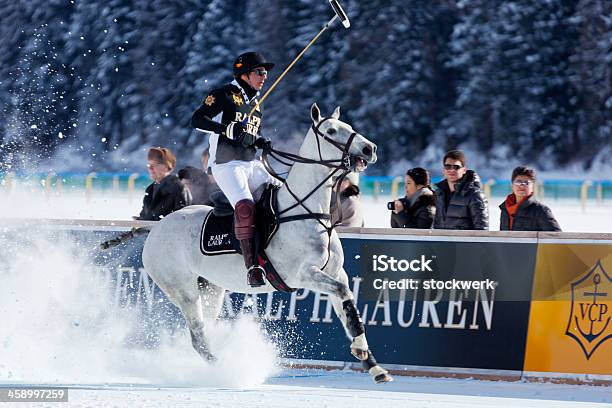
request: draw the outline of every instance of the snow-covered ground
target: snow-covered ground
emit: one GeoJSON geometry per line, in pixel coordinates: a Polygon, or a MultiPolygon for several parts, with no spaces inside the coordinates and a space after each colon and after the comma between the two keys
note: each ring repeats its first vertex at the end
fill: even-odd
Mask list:
{"type": "MultiPolygon", "coordinates": [[[[137,193],[131,198],[127,193],[95,192],[88,201],[84,191],[67,191],[60,195],[53,193],[47,196],[42,190],[24,191],[13,191],[8,195],[0,189],[0,217],[23,218],[86,219],[111,220],[128,220],[140,211],[142,198],[137,193]]],[[[564,231],[573,232],[612,232],[612,202],[608,201],[599,204],[590,199],[584,209],[578,200],[546,200],[545,202],[552,210],[564,231]]],[[[363,196],[362,201],[366,227],[389,227],[390,212],[386,208],[386,204],[392,197],[381,196],[376,200],[370,196],[363,196]]],[[[494,197],[490,204],[490,230],[499,230],[500,211],[498,207],[504,198],[494,197]]]]}
{"type": "MultiPolygon", "coordinates": [[[[368,407],[395,408],[421,407],[434,408],[465,408],[472,407],[495,408],[603,408],[612,405],[611,389],[602,387],[562,385],[542,383],[517,383],[433,378],[396,377],[395,382],[382,385],[373,384],[367,375],[348,371],[289,370],[267,379],[263,384],[247,387],[232,388],[212,385],[187,387],[167,384],[134,384],[122,383],[100,384],[69,384],[69,404],[47,404],[47,406],[90,407],[220,407],[311,408],[315,407],[352,408],[368,407]]],[[[19,404],[19,406],[42,406],[38,405],[19,404]]]]}
{"type": "MultiPolygon", "coordinates": [[[[612,387],[518,382],[497,382],[468,379],[421,378],[396,376],[395,382],[376,386],[367,374],[345,371],[297,370],[282,366],[279,357],[286,346],[281,338],[269,339],[253,316],[245,315],[234,322],[222,321],[210,330],[210,343],[219,360],[213,365],[205,364],[192,349],[186,330],[163,335],[157,348],[146,348],[129,341],[140,328],[138,310],[115,306],[108,284],[83,255],[78,243],[49,241],[35,233],[28,240],[27,248],[0,234],[0,387],[64,386],[69,388],[69,407],[292,407],[451,407],[612,407],[612,387]]],[[[140,197],[130,200],[128,196],[95,195],[88,204],[83,192],[47,197],[42,192],[28,193],[13,191],[10,196],[0,194],[0,216],[5,217],[73,218],[90,219],[128,219],[140,210],[140,197]]],[[[611,232],[610,205],[599,207],[591,204],[583,214],[579,206],[549,202],[565,230],[611,232]]],[[[382,198],[376,202],[366,197],[364,201],[367,226],[385,227],[389,216],[382,198]]],[[[19,403],[22,407],[59,406],[55,403],[39,404],[19,403]]]]}

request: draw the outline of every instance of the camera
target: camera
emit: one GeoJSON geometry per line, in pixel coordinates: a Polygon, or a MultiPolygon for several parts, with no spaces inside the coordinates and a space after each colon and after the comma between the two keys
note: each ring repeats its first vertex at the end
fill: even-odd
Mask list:
{"type": "MultiPolygon", "coordinates": [[[[404,197],[400,198],[398,198],[397,201],[400,201],[403,206],[404,210],[405,210],[409,207],[409,203],[407,199],[404,197]]],[[[391,211],[392,211],[396,210],[395,201],[391,201],[387,203],[387,209],[391,211]]]]}

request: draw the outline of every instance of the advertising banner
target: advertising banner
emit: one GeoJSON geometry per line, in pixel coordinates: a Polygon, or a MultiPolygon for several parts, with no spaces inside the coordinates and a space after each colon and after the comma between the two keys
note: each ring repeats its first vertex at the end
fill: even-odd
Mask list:
{"type": "MultiPolygon", "coordinates": [[[[464,236],[369,234],[341,234],[350,287],[365,325],[369,343],[379,362],[398,366],[492,370],[516,373],[521,371],[610,375],[612,356],[612,279],[612,245],[608,242],[539,243],[536,237],[464,236]]],[[[23,235],[18,229],[2,231],[6,240],[17,243],[14,248],[28,247],[26,240],[46,236],[45,242],[74,242],[79,252],[95,266],[94,270],[104,275],[116,305],[141,309],[141,330],[132,340],[154,348],[161,331],[186,330],[182,316],[148,276],[142,265],[141,254],[145,237],[141,236],[107,251],[100,250],[99,243],[126,231],[126,226],[47,226],[43,231],[23,235]]],[[[231,319],[245,313],[258,314],[264,329],[277,339],[284,357],[320,361],[354,362],[345,333],[326,295],[301,289],[289,294],[278,292],[246,296],[227,292],[222,317],[231,319]]],[[[12,254],[9,250],[0,253],[0,263],[12,254]]]]}
{"type": "Polygon", "coordinates": [[[594,243],[588,244],[573,243],[569,244],[539,244],[529,325],[525,367],[526,372],[554,372],[584,374],[612,375],[612,245],[594,243]]]}
{"type": "Polygon", "coordinates": [[[513,242],[506,240],[483,242],[470,242],[464,238],[452,239],[445,237],[423,241],[416,239],[372,239],[370,235],[367,239],[342,239],[345,255],[345,269],[361,279],[357,302],[361,307],[369,341],[377,346],[377,359],[404,365],[451,367],[465,367],[504,370],[522,370],[530,296],[536,252],[536,242],[513,242]]]}

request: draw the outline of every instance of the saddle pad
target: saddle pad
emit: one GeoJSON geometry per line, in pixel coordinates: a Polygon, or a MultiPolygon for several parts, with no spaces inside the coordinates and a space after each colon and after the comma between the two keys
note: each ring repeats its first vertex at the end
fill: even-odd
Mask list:
{"type": "Polygon", "coordinates": [[[201,252],[205,255],[217,255],[233,253],[238,253],[239,244],[234,237],[233,231],[233,215],[217,216],[211,210],[207,215],[203,223],[202,227],[200,247],[201,252]]]}

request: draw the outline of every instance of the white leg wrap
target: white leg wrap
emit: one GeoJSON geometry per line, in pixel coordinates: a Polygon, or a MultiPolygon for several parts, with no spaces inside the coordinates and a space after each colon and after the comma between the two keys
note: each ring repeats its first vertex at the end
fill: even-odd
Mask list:
{"type": "Polygon", "coordinates": [[[388,374],[388,371],[378,365],[376,365],[369,369],[369,374],[373,377],[375,377],[382,374],[388,374]]]}
{"type": "Polygon", "coordinates": [[[362,334],[354,338],[351,347],[353,349],[365,351],[369,350],[369,348],[365,335],[365,333],[362,334]]]}

